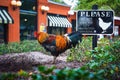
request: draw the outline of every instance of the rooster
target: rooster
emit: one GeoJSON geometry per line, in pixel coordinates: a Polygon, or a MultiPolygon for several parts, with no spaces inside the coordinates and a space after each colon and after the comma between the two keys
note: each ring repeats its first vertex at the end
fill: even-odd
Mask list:
{"type": "Polygon", "coordinates": [[[64,52],[68,49],[76,46],[77,43],[78,45],[79,40],[81,43],[82,37],[82,36],[80,32],[75,32],[68,34],[63,35],[65,36],[59,35],[57,35],[49,34],[45,32],[40,32],[37,34],[37,38],[38,42],[46,49],[46,51],[52,52],[50,53],[52,54],[54,58],[53,62],[54,64],[56,59],[59,55],[60,54],[64,52]]]}

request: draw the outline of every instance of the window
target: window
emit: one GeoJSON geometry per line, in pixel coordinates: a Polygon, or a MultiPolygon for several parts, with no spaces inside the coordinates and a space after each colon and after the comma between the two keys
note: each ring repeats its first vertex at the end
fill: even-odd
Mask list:
{"type": "Polygon", "coordinates": [[[2,27],[4,27],[1,23],[0,25],[0,43],[3,43],[4,41],[4,28],[2,27]]]}
{"type": "Polygon", "coordinates": [[[66,33],[66,29],[68,28],[58,27],[48,27],[48,33],[52,34],[61,35],[65,34],[66,33]]]}
{"type": "Polygon", "coordinates": [[[36,8],[37,0],[21,0],[22,2],[22,7],[21,5],[20,9],[30,11],[36,11],[36,8]]]}
{"type": "MultiPolygon", "coordinates": [[[[0,24],[0,43],[4,43],[7,44],[8,42],[8,38],[7,40],[8,36],[8,22],[7,24],[1,23],[0,24]]],[[[8,11],[7,8],[8,7],[4,7],[0,6],[0,8],[5,9],[7,11],[8,11]]],[[[0,14],[0,16],[1,16],[1,15],[0,14]]]]}
{"type": "Polygon", "coordinates": [[[35,39],[34,36],[34,32],[37,28],[37,15],[36,8],[37,0],[22,0],[22,5],[20,11],[20,21],[21,19],[20,24],[20,39],[23,40],[30,40],[35,39]]]}
{"type": "Polygon", "coordinates": [[[119,26],[114,26],[114,35],[117,36],[119,35],[119,26]]]}
{"type": "Polygon", "coordinates": [[[28,40],[34,39],[34,34],[33,36],[35,29],[35,16],[25,15],[21,14],[21,18],[20,16],[21,20],[20,33],[21,40],[29,39],[28,40]]]}

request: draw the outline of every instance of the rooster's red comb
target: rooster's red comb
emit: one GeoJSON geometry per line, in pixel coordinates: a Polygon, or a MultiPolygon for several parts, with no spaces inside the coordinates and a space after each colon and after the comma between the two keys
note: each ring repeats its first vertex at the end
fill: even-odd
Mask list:
{"type": "Polygon", "coordinates": [[[34,31],[34,37],[37,37],[38,34],[37,31],[34,31]]]}

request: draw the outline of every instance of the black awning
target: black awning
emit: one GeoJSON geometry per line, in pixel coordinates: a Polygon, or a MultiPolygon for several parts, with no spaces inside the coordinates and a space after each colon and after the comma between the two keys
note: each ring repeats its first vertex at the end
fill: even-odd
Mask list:
{"type": "Polygon", "coordinates": [[[12,18],[8,12],[4,9],[1,9],[0,7],[0,23],[7,24],[11,23],[12,24],[14,22],[12,18]]]}

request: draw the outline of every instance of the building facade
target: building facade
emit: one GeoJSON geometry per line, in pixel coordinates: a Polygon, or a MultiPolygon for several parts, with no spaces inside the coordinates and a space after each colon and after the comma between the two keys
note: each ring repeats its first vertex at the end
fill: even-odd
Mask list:
{"type": "MultiPolygon", "coordinates": [[[[75,11],[74,14],[69,14],[70,8],[70,6],[57,3],[50,0],[20,0],[22,4],[20,7],[14,6],[16,5],[11,5],[11,2],[14,1],[20,1],[18,0],[0,0],[0,43],[15,42],[21,42],[19,41],[24,40],[29,39],[27,40],[35,39],[34,34],[35,31],[39,32],[41,30],[41,26],[45,26],[47,32],[51,34],[61,34],[61,35],[65,33],[71,33],[71,32],[76,30],[76,15],[75,11]]],[[[118,26],[119,32],[120,35],[120,21],[119,19],[115,19],[115,25],[118,26]]]]}
{"type": "MultiPolygon", "coordinates": [[[[68,12],[70,10],[70,6],[66,5],[59,4],[51,1],[49,0],[21,0],[22,4],[22,6],[18,7],[11,5],[11,1],[14,1],[12,0],[3,0],[5,1],[0,1],[0,8],[4,9],[10,16],[13,21],[12,23],[6,22],[8,23],[0,22],[0,26],[3,28],[0,28],[0,37],[1,42],[19,42],[20,40],[31,39],[35,39],[34,36],[34,31],[40,31],[40,27],[43,23],[46,28],[48,33],[59,34],[69,33],[72,32],[72,20],[74,23],[76,15],[69,15],[68,12]],[[13,7],[17,7],[15,8],[13,10],[13,7]],[[45,10],[46,9],[48,10],[45,10]],[[7,29],[4,29],[5,28],[7,29]]],[[[2,16],[1,14],[0,16],[2,16]]],[[[1,20],[3,20],[2,18],[1,20]]]]}

